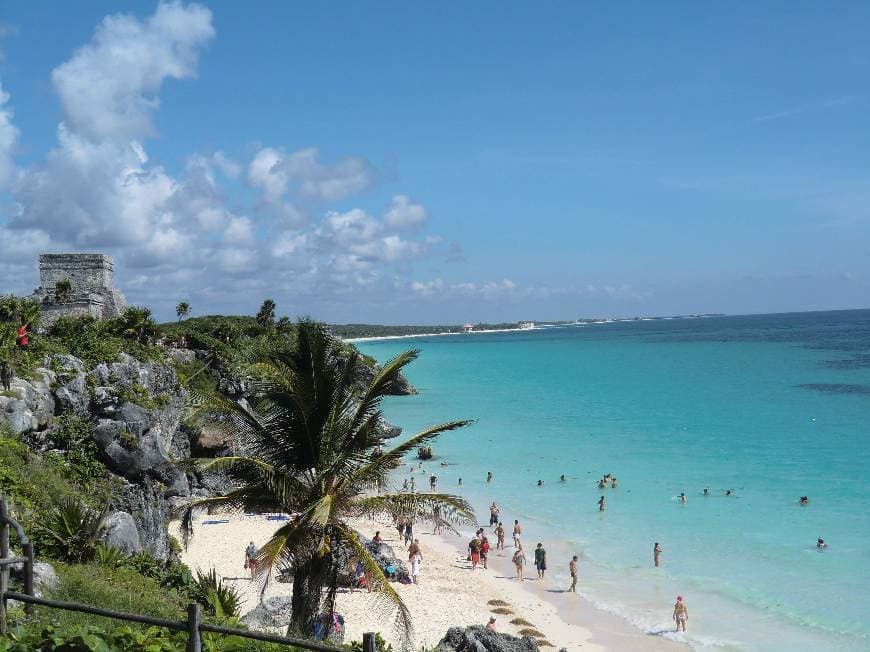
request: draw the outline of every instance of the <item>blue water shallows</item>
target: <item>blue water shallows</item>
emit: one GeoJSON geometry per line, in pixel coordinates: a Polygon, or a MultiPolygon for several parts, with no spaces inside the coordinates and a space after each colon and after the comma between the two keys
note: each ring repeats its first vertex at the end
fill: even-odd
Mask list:
{"type": "Polygon", "coordinates": [[[438,475],[440,490],[460,488],[484,521],[490,501],[500,502],[504,521],[522,520],[528,541],[541,539],[548,547],[556,585],[567,576],[568,554],[581,554],[582,592],[599,607],[613,611],[647,632],[671,636],[670,612],[675,594],[684,594],[691,613],[688,640],[695,648],[754,650],[870,650],[870,438],[870,310],[820,313],[622,322],[507,333],[363,342],[357,348],[382,362],[411,347],[422,352],[406,373],[420,395],[392,398],[384,405],[387,418],[410,433],[433,423],[462,417],[479,420],[471,428],[442,436],[434,445],[437,456],[425,469],[438,475]],[[618,477],[619,488],[599,491],[595,481],[606,472],[618,477]],[[662,568],[652,568],[652,546],[658,540],[664,549],[662,568]],[[814,547],[818,536],[830,543],[825,553],[814,547]],[[596,503],[603,492],[607,511],[599,514],[596,503]],[[806,507],[796,503],[803,494],[811,499],[806,507]],[[683,505],[676,499],[682,491],[689,497],[683,505]]]}

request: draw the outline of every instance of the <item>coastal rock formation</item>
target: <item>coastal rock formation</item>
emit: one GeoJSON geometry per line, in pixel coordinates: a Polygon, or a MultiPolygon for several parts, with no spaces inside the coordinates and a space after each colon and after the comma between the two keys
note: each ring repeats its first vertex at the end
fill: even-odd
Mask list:
{"type": "Polygon", "coordinates": [[[126,512],[120,511],[116,511],[109,514],[106,520],[106,533],[103,539],[107,545],[118,549],[128,555],[138,552],[142,549],[138,530],[134,519],[132,515],[126,512]]]}
{"type": "Polygon", "coordinates": [[[252,629],[259,630],[265,630],[271,628],[285,627],[289,625],[291,617],[291,598],[288,596],[277,596],[268,599],[262,602],[255,608],[243,616],[240,620],[252,629]]]}
{"type": "Polygon", "coordinates": [[[27,379],[16,377],[12,380],[9,392],[0,392],[0,419],[6,422],[15,433],[23,433],[43,428],[47,426],[55,412],[55,402],[51,387],[58,381],[56,375],[48,369],[40,367],[36,370],[32,379],[27,379]]]}
{"type": "MultiPolygon", "coordinates": [[[[396,380],[387,387],[387,393],[390,395],[412,395],[418,393],[416,389],[407,379],[404,375],[400,372],[396,380]]],[[[364,387],[371,383],[371,382],[380,371],[380,365],[375,364],[370,366],[362,364],[359,368],[357,381],[364,387]]]]}
{"type": "Polygon", "coordinates": [[[450,628],[445,636],[436,647],[434,652],[539,652],[539,647],[535,640],[530,637],[519,638],[508,634],[491,631],[480,625],[475,625],[464,628],[458,627],[450,628]]]}

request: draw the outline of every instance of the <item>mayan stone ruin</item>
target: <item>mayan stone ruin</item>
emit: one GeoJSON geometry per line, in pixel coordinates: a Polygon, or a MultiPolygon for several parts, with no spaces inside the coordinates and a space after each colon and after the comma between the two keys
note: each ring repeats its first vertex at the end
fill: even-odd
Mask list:
{"type": "Polygon", "coordinates": [[[122,293],[114,288],[113,281],[114,264],[111,257],[101,254],[41,254],[39,258],[40,286],[34,292],[34,296],[40,303],[40,307],[43,314],[43,324],[48,325],[63,316],[74,316],[87,315],[100,319],[104,319],[118,316],[126,307],[126,301],[122,293]],[[71,291],[66,296],[59,296],[56,290],[58,282],[68,280],[71,291]]]}

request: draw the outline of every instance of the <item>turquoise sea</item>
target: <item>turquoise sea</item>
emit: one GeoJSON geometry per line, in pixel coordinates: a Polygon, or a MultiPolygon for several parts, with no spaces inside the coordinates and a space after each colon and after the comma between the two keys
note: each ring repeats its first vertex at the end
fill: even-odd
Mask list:
{"type": "Polygon", "coordinates": [[[478,422],[468,429],[444,435],[433,445],[437,456],[416,479],[419,487],[433,471],[442,490],[459,490],[472,501],[481,521],[488,521],[488,503],[498,501],[505,523],[520,519],[528,545],[542,540],[548,549],[554,589],[566,583],[569,555],[581,554],[581,592],[598,608],[610,611],[650,634],[672,637],[671,611],[675,595],[683,594],[691,612],[686,640],[696,649],[749,650],[870,650],[870,310],[855,311],[620,322],[537,329],[531,331],[361,342],[357,348],[383,362],[408,347],[422,352],[406,374],[421,394],[390,399],[385,406],[386,417],[410,433],[426,425],[450,419],[473,418],[478,422]],[[618,477],[619,488],[599,491],[595,480],[608,471],[618,477]],[[664,549],[662,568],[652,567],[652,546],[658,540],[664,549]],[[815,549],[818,536],[830,543],[823,553],[815,549]],[[607,510],[599,514],[596,503],[603,492],[607,510]],[[809,506],[797,504],[801,495],[809,496],[809,506]],[[689,499],[682,505],[676,498],[683,491],[689,499]]]}

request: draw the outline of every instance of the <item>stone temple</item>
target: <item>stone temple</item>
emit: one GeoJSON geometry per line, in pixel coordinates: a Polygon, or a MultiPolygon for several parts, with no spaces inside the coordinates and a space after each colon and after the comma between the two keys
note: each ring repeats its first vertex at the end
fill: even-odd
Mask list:
{"type": "Polygon", "coordinates": [[[111,257],[100,254],[41,254],[39,258],[40,286],[34,292],[34,296],[40,303],[43,325],[49,325],[62,316],[77,316],[86,315],[101,319],[116,317],[126,309],[126,301],[122,293],[113,286],[114,263],[111,257]],[[55,285],[62,280],[68,280],[71,287],[70,296],[58,298],[55,285]]]}

